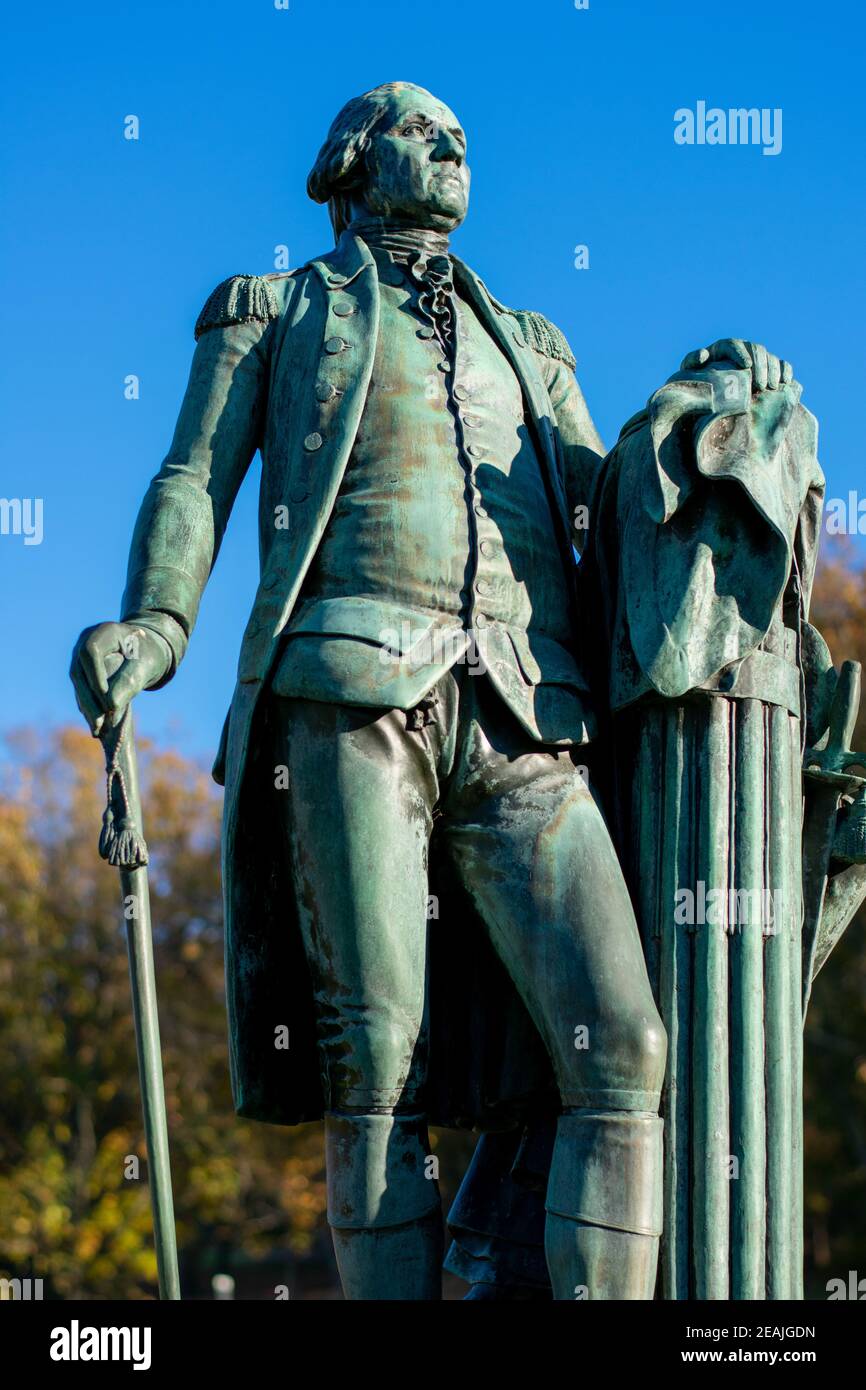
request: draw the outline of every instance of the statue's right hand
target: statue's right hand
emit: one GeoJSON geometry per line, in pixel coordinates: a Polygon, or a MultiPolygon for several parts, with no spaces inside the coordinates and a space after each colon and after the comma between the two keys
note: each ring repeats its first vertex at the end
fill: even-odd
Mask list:
{"type": "Polygon", "coordinates": [[[167,645],[157,633],[133,623],[108,622],[84,629],[74,648],[70,671],[78,705],[96,738],[106,724],[110,727],[118,723],[132,698],[140,691],[156,683],[165,675],[171,660],[167,645]]]}

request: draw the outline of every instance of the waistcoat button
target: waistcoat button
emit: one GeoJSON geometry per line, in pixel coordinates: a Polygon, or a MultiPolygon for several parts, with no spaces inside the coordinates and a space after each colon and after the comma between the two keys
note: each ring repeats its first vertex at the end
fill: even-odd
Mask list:
{"type": "Polygon", "coordinates": [[[312,432],[305,437],[304,442],[304,448],[308,451],[314,451],[322,447],[323,439],[320,433],[316,432],[312,432]]]}

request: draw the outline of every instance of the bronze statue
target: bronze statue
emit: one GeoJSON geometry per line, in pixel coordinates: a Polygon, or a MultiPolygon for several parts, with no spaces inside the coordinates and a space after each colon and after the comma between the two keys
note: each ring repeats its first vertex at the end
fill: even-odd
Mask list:
{"type": "MultiPolygon", "coordinates": [[[[263,463],[259,518],[261,576],[214,774],[226,787],[223,851],[231,1073],[238,1114],[281,1124],[325,1117],[329,1221],[347,1298],[439,1298],[443,1227],[427,1137],[427,1123],[479,1127],[513,1147],[549,1133],[527,1225],[544,1228],[544,1277],[520,1275],[493,1226],[507,1184],[491,1189],[482,1146],[472,1179],[493,1224],[454,1222],[476,1296],[552,1294],[554,1298],[652,1299],[662,1224],[662,1099],[667,1039],[651,985],[659,983],[658,948],[642,938],[610,830],[625,801],[609,758],[596,756],[598,787],[587,784],[587,745],[617,746],[620,708],[637,710],[638,751],[624,774],[643,788],[641,829],[616,832],[635,902],[680,868],[658,858],[651,806],[660,805],[663,853],[677,853],[671,784],[658,785],[660,760],[681,756],[661,729],[698,684],[720,713],[745,691],[724,682],[755,647],[771,653],[786,608],[794,517],[816,475],[789,366],[758,347],[726,341],[698,353],[626,431],[607,464],[562,333],[538,312],[508,310],[450,250],[449,235],[466,217],[469,187],[465,135],[454,113],[418,86],[391,82],[349,102],[336,118],[307,182],[311,198],[328,205],[337,246],[291,273],[232,277],[211,294],[196,324],[197,349],[174,440],[138,514],[120,620],[85,631],[72,661],[78,701],[96,734],[116,725],[134,694],[169,681],[183,656],[239,485],[257,449],[263,463]],[[757,481],[742,514],[753,558],[768,506],[774,558],[755,597],[747,571],[733,563],[733,605],[701,624],[725,509],[700,491],[709,472],[749,489],[771,435],[798,477],[778,503],[783,528],[757,481]],[[741,440],[714,392],[737,378],[742,419],[760,416],[759,440],[741,440]],[[665,602],[647,619],[654,586],[640,576],[655,546],[665,602]],[[754,445],[754,472],[737,475],[736,459],[754,445]],[[712,424],[696,444],[688,414],[712,424]],[[691,540],[695,507],[708,536],[691,540]],[[645,857],[633,871],[630,834],[645,857]]],[[[712,999],[723,978],[710,946],[696,986],[712,999]]],[[[796,983],[782,979],[789,1037],[796,983]]],[[[768,702],[761,662],[747,693],[768,702]]],[[[776,775],[792,777],[793,731],[776,775]]],[[[671,1075],[678,1077],[682,1031],[677,1018],[671,1075]]]]}

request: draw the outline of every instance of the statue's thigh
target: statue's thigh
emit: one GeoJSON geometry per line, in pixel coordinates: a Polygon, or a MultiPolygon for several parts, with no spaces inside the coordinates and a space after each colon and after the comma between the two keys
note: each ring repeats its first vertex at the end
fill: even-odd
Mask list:
{"type": "Polygon", "coordinates": [[[525,761],[525,778],[513,763],[504,779],[494,779],[491,794],[461,823],[451,825],[447,841],[459,874],[549,1049],[565,1104],[573,1105],[605,1104],[627,1108],[654,1108],[664,1075],[665,1035],[653,1000],[635,917],[620,866],[602,816],[576,768],[566,759],[538,755],[525,761]]]}
{"type": "Polygon", "coordinates": [[[303,700],[285,700],[280,729],[280,752],[286,768],[285,826],[301,929],[315,991],[320,1047],[331,1108],[408,1105],[422,1083],[426,1067],[425,979],[427,912],[427,855],[431,818],[424,776],[399,756],[400,743],[388,727],[389,714],[303,700]]]}

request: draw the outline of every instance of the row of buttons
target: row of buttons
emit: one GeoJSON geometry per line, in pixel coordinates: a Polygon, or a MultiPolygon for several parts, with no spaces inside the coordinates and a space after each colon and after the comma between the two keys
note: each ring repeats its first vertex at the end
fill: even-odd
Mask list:
{"type": "MultiPolygon", "coordinates": [[[[474,442],[467,445],[464,440],[464,452],[470,459],[467,475],[474,515],[484,519],[489,515],[481,502],[475,477],[474,461],[485,457],[484,447],[474,442]]],[[[464,429],[474,429],[481,425],[481,417],[472,413],[465,407],[473,397],[473,392],[463,381],[453,385],[452,396],[460,405],[459,418],[464,429]]],[[[473,582],[475,594],[482,598],[490,596],[494,589],[490,581],[478,577],[476,564],[476,576],[473,582]]],[[[491,620],[482,610],[469,613],[469,626],[477,629],[485,628],[491,620]]],[[[496,554],[495,542],[485,539],[479,542],[478,549],[482,556],[490,557],[496,554]]],[[[458,331],[462,326],[462,317],[458,314],[458,331]]],[[[476,400],[475,405],[483,404],[476,400]]]]}
{"type": "MultiPolygon", "coordinates": [[[[337,355],[350,348],[351,344],[342,337],[335,335],[328,338],[324,343],[325,352],[329,355],[337,355]]],[[[356,307],[351,301],[346,300],[336,302],[330,306],[336,317],[348,318],[356,312],[356,307]]],[[[336,394],[336,388],[329,383],[320,383],[316,388],[316,397],[322,404],[332,399],[336,394]]],[[[313,431],[304,439],[304,447],[307,452],[314,452],[323,445],[323,438],[318,431],[313,431]]],[[[435,330],[430,326],[424,325],[417,330],[417,336],[425,341],[435,337],[435,330]]],[[[336,286],[344,284],[346,277],[338,273],[333,273],[328,276],[329,283],[336,286]]],[[[438,368],[444,372],[451,372],[451,363],[444,359],[437,363],[438,368]]]]}
{"type": "MultiPolygon", "coordinates": [[[[356,313],[356,305],[350,300],[339,300],[328,306],[337,318],[348,318],[356,313]]],[[[332,401],[338,393],[335,386],[328,382],[319,382],[315,388],[315,398],[322,404],[332,401]]],[[[328,338],[324,345],[327,355],[337,355],[350,348],[351,344],[343,338],[335,335],[328,338]]],[[[302,445],[307,453],[315,452],[323,446],[324,438],[320,432],[314,430],[305,437],[302,445]]],[[[327,278],[330,286],[339,287],[346,283],[347,277],[339,272],[330,272],[327,278]]]]}

